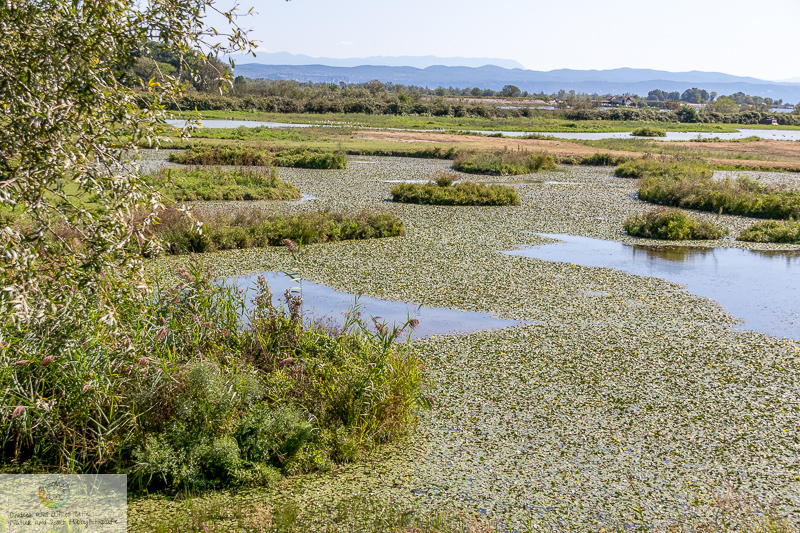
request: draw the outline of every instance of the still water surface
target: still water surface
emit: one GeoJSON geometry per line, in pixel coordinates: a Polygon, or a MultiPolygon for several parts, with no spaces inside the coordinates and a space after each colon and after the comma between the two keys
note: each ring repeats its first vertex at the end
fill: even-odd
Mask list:
{"type": "MultiPolygon", "coordinates": [[[[410,317],[419,320],[419,324],[411,337],[418,338],[436,335],[463,333],[509,327],[522,324],[521,322],[497,319],[490,314],[442,308],[434,308],[362,296],[358,300],[363,323],[372,327],[374,317],[391,328],[393,324],[400,328],[410,317]]],[[[268,272],[260,274],[226,279],[227,284],[247,291],[248,306],[252,305],[250,299],[256,296],[258,275],[264,276],[273,294],[273,304],[279,306],[285,291],[293,287],[302,287],[304,317],[316,321],[328,322],[341,326],[346,312],[354,306],[355,294],[341,292],[327,286],[307,281],[297,282],[281,272],[268,272]]]]}
{"type": "MultiPolygon", "coordinates": [[[[701,138],[719,138],[725,140],[732,140],[755,136],[764,139],[800,141],[800,130],[744,129],[734,133],[696,132],[668,132],[666,137],[657,138],[654,140],[683,141],[701,138]]],[[[507,137],[520,137],[533,134],[537,134],[559,139],[586,140],[598,140],[615,138],[632,139],[630,132],[581,133],[567,132],[558,133],[529,131],[519,132],[487,130],[462,130],[474,133],[490,135],[499,133],[507,137]]],[[[261,126],[272,128],[336,127],[341,125],[331,124],[302,124],[267,122],[243,120],[217,120],[203,119],[202,126],[206,128],[237,128],[242,126],[255,128],[261,126]]],[[[444,130],[422,129],[375,128],[362,128],[366,129],[384,129],[396,131],[435,132],[444,130]]],[[[184,120],[176,119],[166,121],[172,126],[181,127],[185,124],[184,120]]]]}
{"type": "Polygon", "coordinates": [[[800,339],[800,251],[769,252],[724,248],[676,247],[650,247],[561,234],[541,234],[562,242],[509,251],[505,253],[546,260],[570,263],[586,266],[611,268],[642,276],[658,277],[684,286],[689,292],[715,300],[723,306],[727,312],[744,320],[743,324],[736,328],[752,330],[775,336],[800,339]]]}

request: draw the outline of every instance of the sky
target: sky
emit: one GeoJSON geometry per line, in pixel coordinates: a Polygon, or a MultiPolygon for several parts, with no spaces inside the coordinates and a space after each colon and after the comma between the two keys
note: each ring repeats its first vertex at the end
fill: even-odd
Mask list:
{"type": "Polygon", "coordinates": [[[491,57],[512,59],[533,70],[575,69],[646,68],[671,71],[702,70],[773,80],[800,78],[799,46],[800,0],[669,0],[657,2],[650,0],[482,0],[395,0],[257,0],[239,0],[244,10],[254,5],[254,15],[239,21],[265,51],[341,58],[374,56],[431,55],[442,57],[491,57]]]}

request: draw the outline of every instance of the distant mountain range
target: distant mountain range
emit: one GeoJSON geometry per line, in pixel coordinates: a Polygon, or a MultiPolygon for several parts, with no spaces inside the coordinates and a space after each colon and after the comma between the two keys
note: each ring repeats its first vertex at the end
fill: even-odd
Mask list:
{"type": "Polygon", "coordinates": [[[258,51],[256,56],[240,54],[228,56],[237,63],[296,66],[305,65],[321,65],[337,67],[353,67],[367,65],[403,67],[408,66],[420,69],[436,65],[447,66],[479,67],[487,65],[493,65],[509,69],[524,68],[522,64],[513,60],[494,58],[439,57],[430,55],[426,56],[373,56],[362,58],[335,58],[315,57],[299,54],[293,54],[285,52],[270,53],[258,51]]]}
{"type": "Polygon", "coordinates": [[[800,101],[800,83],[773,82],[747,77],[741,77],[720,73],[694,71],[677,73],[645,69],[581,70],[560,69],[546,72],[488,65],[476,67],[435,65],[424,68],[405,66],[366,65],[345,67],[321,65],[275,65],[252,63],[236,63],[235,74],[247,77],[335,83],[362,83],[375,79],[386,82],[435,88],[440,86],[462,88],[473,87],[498,90],[509,83],[531,93],[555,93],[561,90],[574,90],[579,93],[618,94],[630,93],[645,96],[650,90],[681,91],[694,87],[716,92],[721,95],[739,92],[782,100],[793,104],[800,101]]]}

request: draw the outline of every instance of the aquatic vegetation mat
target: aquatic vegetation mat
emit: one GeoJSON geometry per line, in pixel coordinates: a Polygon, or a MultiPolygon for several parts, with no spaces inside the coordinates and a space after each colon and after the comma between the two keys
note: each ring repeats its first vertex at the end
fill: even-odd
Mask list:
{"type": "MultiPolygon", "coordinates": [[[[497,331],[431,337],[410,343],[423,363],[432,409],[423,412],[415,433],[372,462],[353,465],[247,495],[231,496],[231,507],[259,501],[277,508],[290,501],[308,512],[320,508],[320,525],[338,503],[365,494],[398,507],[417,506],[423,513],[451,512],[485,516],[505,529],[513,529],[619,531],[637,527],[699,529],[725,523],[730,527],[752,525],[767,511],[797,527],[800,441],[800,343],[735,328],[739,321],[718,304],[656,277],[636,276],[617,270],[507,255],[502,251],[553,242],[535,233],[578,235],[633,244],[642,241],[620,233],[626,218],[653,208],[636,198],[637,182],[613,177],[609,169],[576,166],[541,175],[544,180],[569,183],[517,184],[520,207],[425,206],[387,202],[391,185],[382,180],[428,179],[438,171],[448,171],[448,161],[377,157],[374,164],[351,165],[343,173],[281,168],[281,178],[319,199],[311,205],[275,204],[274,211],[289,214],[323,209],[352,213],[381,206],[405,222],[406,237],[305,245],[297,269],[299,277],[351,293],[421,305],[492,313],[499,318],[536,323],[497,331]],[[748,505],[721,506],[726,499],[748,505]]],[[[217,277],[282,270],[287,250],[272,248],[227,251],[205,257],[217,277]]],[[[132,511],[131,523],[146,525],[153,512],[178,513],[182,508],[156,498],[132,511]]],[[[736,235],[756,220],[733,216],[697,213],[698,219],[715,221],[736,235]]],[[[754,249],[798,249],[792,246],[719,240],[713,246],[754,249]]],[[[152,266],[170,270],[186,259],[168,256],[152,266]]],[[[760,172],[751,177],[769,185],[788,177],[760,172]]]]}

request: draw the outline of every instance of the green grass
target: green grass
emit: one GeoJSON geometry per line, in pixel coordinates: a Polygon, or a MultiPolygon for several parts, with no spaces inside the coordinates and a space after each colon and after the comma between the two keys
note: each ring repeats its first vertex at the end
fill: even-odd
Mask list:
{"type": "Polygon", "coordinates": [[[615,170],[615,176],[626,178],[642,178],[654,176],[662,176],[685,177],[689,179],[711,179],[713,171],[704,161],[693,159],[674,159],[666,158],[658,159],[650,157],[646,157],[638,159],[620,162],[615,170]]]}
{"type": "Polygon", "coordinates": [[[456,155],[453,164],[453,168],[462,172],[478,174],[501,175],[518,175],[538,172],[544,170],[552,170],[556,168],[555,159],[550,155],[542,153],[532,153],[525,151],[512,151],[504,150],[492,152],[461,152],[456,155]]]}
{"type": "Polygon", "coordinates": [[[631,133],[632,136],[639,137],[666,137],[666,131],[662,129],[649,126],[644,126],[639,128],[634,129],[631,133]]]}
{"type": "Polygon", "coordinates": [[[588,166],[611,166],[620,164],[626,161],[626,158],[613,156],[607,153],[597,153],[590,156],[588,156],[579,161],[578,164],[588,166]]]}
{"type": "MultiPolygon", "coordinates": [[[[202,117],[211,119],[256,120],[283,123],[330,125],[346,127],[361,126],[380,128],[463,130],[526,131],[545,132],[627,132],[642,127],[652,126],[652,122],[638,121],[585,120],[572,120],[558,117],[558,112],[542,111],[530,117],[494,117],[488,118],[470,117],[404,115],[387,115],[356,113],[325,113],[319,114],[297,113],[269,113],[238,111],[210,111],[202,111],[202,117]]],[[[669,131],[708,132],[728,133],[736,131],[743,126],[728,124],[676,123],[658,124],[669,131]]],[[[799,129],[779,126],[770,128],[783,129],[799,129]]]]}
{"type": "Polygon", "coordinates": [[[671,209],[660,209],[651,212],[629,217],[624,224],[625,231],[632,236],[664,240],[706,240],[719,238],[726,232],[712,223],[698,220],[679,210],[671,209]]]}
{"type": "Polygon", "coordinates": [[[393,202],[432,205],[459,206],[513,206],[520,205],[519,196],[513,187],[501,185],[486,185],[469,182],[462,182],[452,185],[453,179],[445,173],[441,173],[436,178],[435,182],[423,184],[400,183],[393,186],[390,191],[393,202]]]}
{"type": "MultiPolygon", "coordinates": [[[[165,287],[156,282],[151,292],[135,294],[118,305],[120,336],[110,336],[99,313],[75,324],[68,301],[61,316],[41,327],[71,335],[70,348],[45,357],[48,347],[26,345],[26,334],[7,322],[0,325],[4,370],[0,376],[5,405],[14,406],[14,415],[0,418],[4,469],[33,471],[126,472],[133,487],[195,490],[275,484],[284,476],[329,469],[338,464],[358,460],[377,446],[403,435],[414,421],[416,407],[430,404],[420,393],[421,363],[407,345],[395,343],[396,329],[375,330],[372,324],[361,324],[354,308],[339,331],[330,331],[302,321],[301,293],[287,293],[284,304],[274,306],[262,278],[245,321],[245,294],[215,282],[198,260],[176,270],[180,282],[165,287]]],[[[290,249],[286,262],[302,252],[290,249]]]]}
{"type": "Polygon", "coordinates": [[[741,241],[765,243],[779,243],[800,244],[800,221],[781,221],[770,220],[756,223],[744,229],[739,235],[737,240],[741,241]]]}
{"type": "Polygon", "coordinates": [[[205,145],[200,144],[192,146],[184,152],[175,152],[170,154],[169,161],[182,164],[193,165],[273,166],[316,169],[346,169],[346,158],[344,154],[318,151],[301,148],[281,150],[276,152],[247,146],[223,145],[205,145]]]}
{"type": "Polygon", "coordinates": [[[224,170],[213,167],[201,167],[190,169],[164,169],[143,178],[149,185],[158,189],[166,196],[175,201],[210,201],[259,200],[292,200],[301,198],[301,192],[294,186],[279,179],[275,169],[263,170],[248,170],[244,169],[224,170]]]}
{"type": "Polygon", "coordinates": [[[156,233],[165,243],[168,251],[173,254],[196,253],[283,245],[284,239],[289,239],[301,245],[308,244],[401,236],[405,234],[405,227],[402,221],[390,213],[363,213],[353,216],[331,213],[268,214],[258,210],[242,210],[232,213],[222,212],[205,215],[198,215],[197,220],[203,223],[203,233],[198,233],[193,223],[182,213],[174,209],[168,209],[159,214],[159,223],[155,228],[156,233]]]}
{"type": "Polygon", "coordinates": [[[646,174],[641,181],[638,195],[641,200],[661,205],[680,207],[705,211],[763,218],[779,219],[800,218],[800,191],[782,189],[761,184],[745,176],[734,179],[716,180],[705,174],[696,174],[690,169],[683,173],[675,170],[664,173],[655,172],[646,174]]]}

